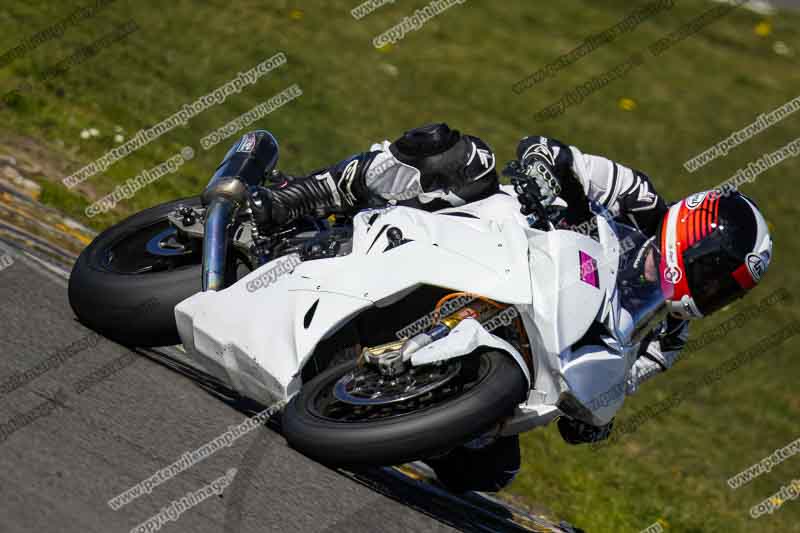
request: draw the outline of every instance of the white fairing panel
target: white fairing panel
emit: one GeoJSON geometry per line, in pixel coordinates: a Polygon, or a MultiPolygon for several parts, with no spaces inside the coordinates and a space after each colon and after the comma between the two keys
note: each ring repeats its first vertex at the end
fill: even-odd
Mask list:
{"type": "Polygon", "coordinates": [[[607,395],[611,384],[624,383],[628,368],[625,356],[621,353],[612,351],[603,346],[591,345],[581,347],[571,354],[570,359],[563,364],[562,373],[571,392],[583,405],[589,407],[592,413],[594,425],[605,425],[610,421],[623,402],[625,396],[621,394],[607,395]],[[612,396],[607,402],[597,402],[592,400],[612,396]]]}
{"type": "Polygon", "coordinates": [[[530,303],[527,242],[524,234],[514,222],[472,219],[444,214],[433,214],[414,209],[398,207],[378,212],[364,212],[356,218],[354,226],[354,241],[352,254],[344,257],[303,263],[295,272],[319,284],[322,289],[376,301],[392,296],[402,289],[424,284],[460,290],[467,290],[507,303],[530,303]],[[388,230],[393,227],[401,230],[404,244],[389,250],[388,230]],[[368,222],[375,213],[379,215],[370,226],[368,222]]]}
{"type": "Polygon", "coordinates": [[[607,389],[606,375],[618,375],[619,364],[616,359],[605,361],[572,353],[572,346],[585,335],[588,329],[607,306],[610,296],[614,294],[619,253],[617,241],[605,220],[598,217],[600,242],[575,232],[559,230],[544,232],[529,229],[530,258],[533,304],[529,306],[519,306],[534,354],[535,382],[526,404],[522,405],[503,431],[504,435],[518,433],[549,422],[561,412],[555,406],[562,392],[569,390],[579,398],[590,396],[595,388],[607,389]]]}
{"type": "MultiPolygon", "coordinates": [[[[262,401],[289,398],[300,386],[297,374],[320,340],[332,334],[352,317],[372,305],[382,305],[403,293],[423,284],[476,293],[507,303],[530,304],[531,298],[526,235],[515,220],[479,220],[398,207],[361,213],[354,222],[353,253],[342,257],[304,262],[266,286],[253,292],[248,291],[247,284],[275,267],[269,262],[224,291],[199,293],[179,303],[175,310],[179,333],[187,351],[204,365],[213,367],[217,376],[238,390],[262,401]],[[403,243],[391,249],[387,233],[392,226],[402,231],[403,243]]],[[[485,208],[492,210],[499,202],[487,200],[485,208]]]]}
{"type": "Polygon", "coordinates": [[[370,301],[337,294],[301,289],[287,291],[289,275],[266,288],[255,292],[248,292],[242,280],[224,291],[199,293],[180,303],[175,310],[179,333],[186,349],[190,356],[199,358],[201,364],[208,364],[209,360],[219,365],[215,375],[242,393],[267,403],[288,397],[291,380],[300,368],[300,355],[312,338],[317,342],[353,314],[372,305],[370,301]],[[304,317],[317,301],[315,316],[308,329],[304,329],[304,317]]]}
{"type": "Polygon", "coordinates": [[[615,277],[610,268],[611,264],[605,258],[603,248],[596,240],[570,231],[556,230],[544,233],[538,232],[530,238],[531,250],[530,266],[532,272],[533,318],[541,335],[543,344],[549,353],[558,354],[567,349],[583,336],[596,317],[603,303],[607,291],[613,290],[615,277]]]}

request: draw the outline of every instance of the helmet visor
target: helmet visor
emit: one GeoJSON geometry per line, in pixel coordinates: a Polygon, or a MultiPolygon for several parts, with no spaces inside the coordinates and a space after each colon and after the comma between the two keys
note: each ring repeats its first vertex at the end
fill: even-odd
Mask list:
{"type": "Polygon", "coordinates": [[[745,294],[746,290],[736,281],[732,274],[741,264],[741,260],[737,258],[734,248],[721,231],[717,230],[686,251],[684,257],[690,293],[700,311],[707,316],[728,305],[745,294]]]}

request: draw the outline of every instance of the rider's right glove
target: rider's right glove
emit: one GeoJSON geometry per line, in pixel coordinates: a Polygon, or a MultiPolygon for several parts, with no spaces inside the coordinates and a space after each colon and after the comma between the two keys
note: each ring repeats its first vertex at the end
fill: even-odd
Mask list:
{"type": "Polygon", "coordinates": [[[576,225],[592,217],[587,196],[573,169],[574,157],[570,147],[559,141],[540,136],[529,136],[521,140],[517,148],[517,161],[509,163],[504,174],[512,178],[514,184],[527,182],[528,186],[523,186],[524,194],[520,198],[524,208],[528,207],[529,200],[524,197],[533,194],[545,208],[553,204],[557,196],[567,204],[566,221],[569,225],[576,225]]]}

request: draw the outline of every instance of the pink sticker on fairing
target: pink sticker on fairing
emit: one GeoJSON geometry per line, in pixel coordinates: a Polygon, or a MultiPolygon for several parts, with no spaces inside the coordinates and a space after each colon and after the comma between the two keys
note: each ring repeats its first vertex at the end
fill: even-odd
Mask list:
{"type": "Polygon", "coordinates": [[[579,251],[580,269],[580,279],[584,282],[594,287],[599,289],[599,276],[597,262],[593,257],[582,251],[579,251]]]}

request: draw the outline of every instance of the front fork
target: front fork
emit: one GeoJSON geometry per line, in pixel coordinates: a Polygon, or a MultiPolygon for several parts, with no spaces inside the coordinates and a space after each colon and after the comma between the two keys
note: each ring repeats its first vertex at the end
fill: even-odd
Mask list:
{"type": "MultiPolygon", "coordinates": [[[[478,296],[472,302],[444,317],[436,324],[427,331],[418,334],[410,338],[393,341],[373,347],[364,348],[360,357],[360,361],[376,366],[384,376],[392,377],[404,372],[410,364],[411,357],[415,352],[433,342],[446,336],[462,321],[468,318],[473,318],[482,323],[504,312],[508,307],[478,296]]],[[[533,376],[533,367],[525,333],[518,317],[514,320],[519,329],[520,340],[522,353],[529,370],[533,376]]],[[[466,293],[453,293],[439,302],[459,296],[470,296],[466,293]]],[[[439,305],[437,304],[436,315],[438,315],[439,305]]]]}

